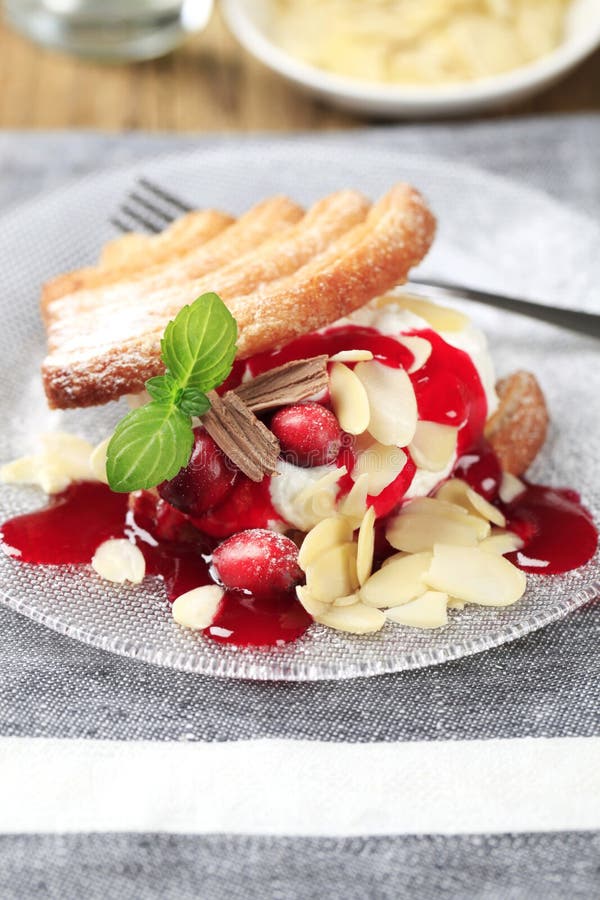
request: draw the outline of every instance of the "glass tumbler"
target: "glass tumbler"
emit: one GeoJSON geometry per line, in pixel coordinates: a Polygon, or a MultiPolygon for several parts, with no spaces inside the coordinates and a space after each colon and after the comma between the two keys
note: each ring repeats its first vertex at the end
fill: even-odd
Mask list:
{"type": "Polygon", "coordinates": [[[212,12],[213,0],[4,0],[5,17],[17,30],[40,44],[82,56],[110,61],[150,59],[165,54],[178,45],[187,33],[199,30],[206,25],[212,12]]]}

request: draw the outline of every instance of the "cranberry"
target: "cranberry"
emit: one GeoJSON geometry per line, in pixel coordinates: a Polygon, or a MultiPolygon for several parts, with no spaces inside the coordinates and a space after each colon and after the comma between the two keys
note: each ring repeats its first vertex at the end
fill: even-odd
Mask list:
{"type": "Polygon", "coordinates": [[[342,432],[334,414],[317,402],[304,402],[284,407],[275,414],[271,422],[271,429],[280,442],[282,456],[290,462],[303,467],[312,467],[332,463],[337,456],[341,447],[342,432]]]}
{"type": "Polygon", "coordinates": [[[253,482],[240,472],[235,484],[222,503],[191,520],[194,526],[205,534],[222,539],[246,529],[264,528],[282,520],[272,504],[270,496],[270,477],[266,476],[260,484],[253,482]]]}
{"type": "Polygon", "coordinates": [[[204,429],[200,427],[194,430],[194,445],[189,463],[172,479],[159,485],[158,490],[161,497],[175,507],[188,515],[196,516],[215,506],[223,500],[233,485],[238,472],[228,460],[217,445],[204,429]]]}
{"type": "Polygon", "coordinates": [[[212,560],[216,576],[225,587],[232,589],[242,589],[248,591],[257,597],[273,596],[290,590],[303,580],[303,573],[298,564],[298,551],[296,545],[284,535],[265,529],[251,529],[234,535],[218,546],[213,554],[212,560]]]}

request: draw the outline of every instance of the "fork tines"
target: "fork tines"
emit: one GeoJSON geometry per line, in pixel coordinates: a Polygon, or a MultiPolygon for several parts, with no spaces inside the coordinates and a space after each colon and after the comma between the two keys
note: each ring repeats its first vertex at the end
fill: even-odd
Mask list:
{"type": "Polygon", "coordinates": [[[162,231],[177,218],[183,214],[191,212],[193,208],[162,188],[145,178],[141,177],[136,181],[136,188],[130,192],[125,201],[120,207],[117,215],[110,219],[111,223],[122,232],[127,232],[143,230],[151,233],[158,233],[162,231]]]}

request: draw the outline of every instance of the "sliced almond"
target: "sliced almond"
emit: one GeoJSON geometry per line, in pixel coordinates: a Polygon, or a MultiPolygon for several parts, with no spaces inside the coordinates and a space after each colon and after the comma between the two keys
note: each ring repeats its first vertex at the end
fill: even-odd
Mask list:
{"type": "Polygon", "coordinates": [[[294,505],[301,513],[303,519],[319,520],[326,517],[331,517],[336,512],[336,494],[335,485],[347,472],[346,466],[334,468],[316,481],[312,482],[304,488],[295,496],[293,501],[294,505]]]}
{"type": "Polygon", "coordinates": [[[334,547],[351,541],[353,533],[352,523],[340,516],[325,518],[306,534],[299,552],[298,561],[303,571],[315,560],[326,551],[334,547]]]}
{"type": "Polygon", "coordinates": [[[332,548],[313,561],[306,569],[306,580],[308,589],[315,599],[330,603],[339,598],[354,593],[359,586],[356,569],[356,544],[351,542],[332,548]]]}
{"type": "Polygon", "coordinates": [[[396,561],[402,559],[412,555],[402,551],[400,551],[394,554],[393,554],[385,559],[381,564],[381,568],[384,568],[396,561]]]}
{"type": "Polygon", "coordinates": [[[353,484],[349,492],[338,504],[338,512],[349,520],[355,527],[359,525],[366,511],[366,505],[369,483],[369,478],[367,474],[361,474],[353,484]]]}
{"type": "Polygon", "coordinates": [[[366,512],[360,526],[357,543],[357,574],[358,582],[362,587],[372,573],[375,539],[375,522],[376,516],[374,507],[370,506],[366,512]]]}
{"type": "Polygon", "coordinates": [[[123,583],[127,581],[134,584],[140,583],[145,575],[145,559],[141,551],[136,545],[125,539],[112,539],[104,542],[98,547],[92,559],[91,564],[94,570],[104,579],[115,583],[123,583]]]}
{"type": "Polygon", "coordinates": [[[435,493],[435,499],[462,507],[466,510],[470,507],[466,495],[469,485],[461,479],[455,478],[451,478],[440,486],[435,493]]]}
{"type": "Polygon", "coordinates": [[[395,297],[396,304],[401,308],[408,310],[428,322],[434,330],[443,332],[448,331],[460,331],[466,328],[470,323],[469,318],[457,310],[436,304],[431,301],[418,296],[407,294],[403,294],[395,297]]]}
{"type": "Polygon", "coordinates": [[[402,336],[397,340],[402,344],[410,351],[414,358],[413,362],[408,370],[408,374],[412,374],[422,368],[431,356],[432,348],[430,341],[418,336],[402,336]]]}
{"type": "Polygon", "coordinates": [[[88,442],[77,436],[61,432],[53,432],[41,436],[42,449],[39,453],[20,458],[3,466],[0,470],[0,479],[6,483],[24,483],[36,485],[49,494],[56,494],[66,489],[73,480],[96,480],[89,463],[89,458],[93,448],[88,442]]]}
{"type": "Polygon", "coordinates": [[[447,605],[447,609],[452,609],[463,610],[466,605],[465,601],[453,597],[449,597],[447,605]]]}
{"type": "Polygon", "coordinates": [[[367,476],[367,483],[368,495],[377,496],[390,484],[394,481],[403,470],[407,461],[407,457],[403,450],[395,446],[388,446],[378,443],[373,443],[365,450],[357,455],[352,477],[356,483],[362,474],[367,476]]]}
{"type": "Polygon", "coordinates": [[[479,549],[488,552],[498,555],[502,555],[519,550],[523,545],[522,539],[516,534],[507,531],[491,535],[479,544],[479,549]]]}
{"type": "Polygon", "coordinates": [[[297,598],[305,610],[314,618],[321,615],[326,612],[330,604],[315,598],[306,586],[300,585],[296,587],[297,598]]]}
{"type": "Polygon", "coordinates": [[[411,601],[429,589],[422,577],[428,570],[432,560],[432,554],[425,552],[405,556],[391,561],[370,577],[360,590],[360,595],[362,602],[369,606],[380,608],[391,608],[411,601]]]}
{"type": "Polygon", "coordinates": [[[328,358],[332,362],[352,363],[357,362],[368,361],[373,359],[373,353],[368,350],[353,349],[355,350],[342,350],[328,358]]]}
{"type": "Polygon", "coordinates": [[[0,469],[0,480],[7,484],[35,484],[39,485],[40,471],[40,457],[35,455],[32,455],[19,458],[3,465],[0,469]]]}
{"type": "Polygon", "coordinates": [[[211,625],[215,617],[224,594],[223,589],[216,585],[204,585],[191,590],[177,597],[172,606],[172,617],[178,624],[191,629],[205,629],[211,625]]]}
{"type": "Polygon", "coordinates": [[[386,618],[396,623],[419,628],[437,628],[446,625],[448,621],[447,612],[448,595],[444,593],[435,591],[428,591],[420,597],[406,604],[391,608],[386,610],[386,618]]]}
{"type": "Polygon", "coordinates": [[[417,553],[425,551],[431,551],[436,543],[444,543],[458,546],[475,547],[478,541],[477,532],[470,524],[436,516],[417,513],[406,513],[398,516],[389,523],[386,533],[386,538],[393,548],[411,553],[417,553]]]}
{"type": "Polygon", "coordinates": [[[506,523],[504,515],[488,501],[474,490],[462,479],[451,479],[440,487],[436,493],[436,499],[462,506],[470,514],[474,513],[486,520],[500,527],[504,527],[506,523]]]}
{"type": "Polygon", "coordinates": [[[317,617],[318,622],[333,629],[354,634],[363,634],[377,632],[382,628],[386,621],[385,616],[381,611],[372,607],[368,607],[361,603],[357,603],[350,606],[342,607],[331,607],[321,616],[317,617]]]}
{"type": "Polygon", "coordinates": [[[474,547],[461,547],[444,544],[436,544],[431,565],[423,578],[432,589],[445,592],[463,601],[485,606],[507,606],[516,602],[526,590],[526,578],[524,573],[504,558],[474,547]]]}
{"type": "Polygon", "coordinates": [[[502,528],[506,526],[506,519],[503,513],[482,496],[471,488],[467,489],[467,497],[473,509],[480,515],[495,525],[502,528]]]}
{"type": "Polygon", "coordinates": [[[464,525],[469,525],[476,533],[478,540],[482,540],[489,536],[491,529],[490,523],[478,514],[473,514],[463,506],[431,497],[420,497],[412,500],[404,506],[401,514],[424,514],[442,518],[446,518],[464,525]]]}
{"type": "Polygon", "coordinates": [[[337,607],[344,607],[351,606],[361,601],[358,593],[353,593],[353,594],[343,597],[338,598],[334,600],[332,606],[337,607]]]}
{"type": "Polygon", "coordinates": [[[90,458],[93,448],[89,442],[75,435],[62,432],[52,432],[40,436],[43,449],[43,455],[47,461],[57,466],[68,476],[71,481],[78,480],[88,480],[94,476],[90,466],[90,458]]]}
{"type": "Polygon", "coordinates": [[[111,439],[111,435],[96,446],[91,453],[89,460],[89,464],[91,469],[98,481],[108,484],[108,480],[106,472],[107,449],[111,439]]]}
{"type": "Polygon", "coordinates": [[[340,362],[333,362],[330,373],[330,393],[333,409],[342,429],[348,433],[354,435],[360,434],[368,428],[370,416],[370,411],[367,393],[361,381],[352,369],[340,362]]]}
{"type": "Polygon", "coordinates": [[[503,472],[501,484],[499,490],[499,497],[503,503],[510,503],[526,490],[525,484],[516,476],[508,472],[503,472]]]}
{"type": "Polygon", "coordinates": [[[417,424],[414,437],[409,447],[410,454],[415,464],[420,468],[434,472],[444,471],[455,457],[456,452],[458,429],[453,427],[433,422],[421,420],[417,424]]]}
{"type": "Polygon", "coordinates": [[[357,364],[354,373],[360,380],[366,392],[370,409],[370,419],[367,426],[370,434],[381,444],[402,447],[407,446],[413,439],[418,418],[417,403],[412,383],[405,370],[392,368],[374,360],[357,364]]]}

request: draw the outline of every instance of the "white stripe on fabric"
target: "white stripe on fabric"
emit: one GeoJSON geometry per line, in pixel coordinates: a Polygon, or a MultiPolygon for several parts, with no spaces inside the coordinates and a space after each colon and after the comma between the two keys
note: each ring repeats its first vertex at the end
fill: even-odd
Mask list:
{"type": "Polygon", "coordinates": [[[117,832],[226,833],[298,835],[451,834],[600,829],[600,738],[524,739],[356,744],[274,740],[222,743],[131,742],[21,738],[1,738],[0,743],[0,832],[117,832]]]}

